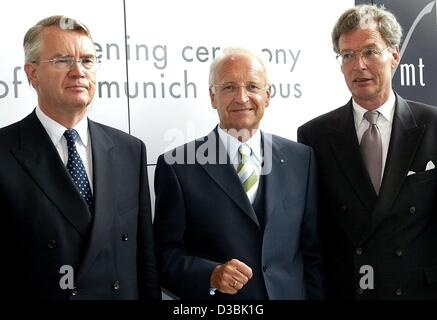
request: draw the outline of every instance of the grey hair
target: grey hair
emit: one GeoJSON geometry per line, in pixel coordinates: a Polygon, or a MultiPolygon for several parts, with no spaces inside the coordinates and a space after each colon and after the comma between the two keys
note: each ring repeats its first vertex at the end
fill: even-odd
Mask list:
{"type": "Polygon", "coordinates": [[[262,58],[248,49],[240,47],[228,47],[223,50],[223,54],[219,56],[214,59],[210,66],[209,77],[209,87],[211,88],[214,84],[217,72],[217,68],[221,63],[227,59],[232,56],[245,56],[252,57],[258,60],[264,70],[265,77],[266,83],[269,87],[271,85],[268,74],[267,70],[266,65],[262,58]]]}
{"type": "Polygon", "coordinates": [[[364,4],[366,5],[358,5],[344,12],[337,21],[334,27],[331,35],[332,39],[333,48],[336,53],[339,53],[339,40],[341,35],[348,32],[359,28],[364,29],[368,24],[375,23],[380,33],[388,47],[399,47],[402,36],[402,28],[394,15],[383,6],[370,5],[364,4]]]}
{"type": "Polygon", "coordinates": [[[42,44],[41,39],[41,34],[44,28],[55,26],[61,29],[74,31],[83,34],[87,36],[91,39],[91,34],[88,28],[84,24],[77,20],[64,16],[58,15],[54,15],[46,18],[40,21],[28,30],[24,37],[23,44],[25,56],[25,63],[29,63],[35,60],[37,60],[39,55],[42,44]]]}

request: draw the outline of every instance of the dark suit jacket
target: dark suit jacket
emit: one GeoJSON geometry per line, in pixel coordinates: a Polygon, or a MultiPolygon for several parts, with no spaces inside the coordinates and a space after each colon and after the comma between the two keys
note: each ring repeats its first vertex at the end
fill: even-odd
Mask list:
{"type": "Polygon", "coordinates": [[[437,166],[437,108],[405,100],[396,94],[396,105],[388,153],[379,198],[375,193],[361,156],[355,128],[351,101],[342,107],[319,117],[300,127],[298,131],[298,140],[314,148],[319,169],[319,186],[322,241],[327,269],[327,297],[345,299],[437,299],[437,169],[425,171],[425,167],[430,160],[437,166]],[[374,276],[374,289],[363,290],[359,284],[360,280],[367,272],[360,273],[360,268],[364,265],[373,266],[374,276]],[[414,175],[407,175],[409,171],[416,171],[414,175]]]}
{"type": "Polygon", "coordinates": [[[227,154],[215,130],[207,136],[187,144],[159,157],[155,175],[156,207],[154,225],[154,231],[161,285],[183,299],[259,299],[263,298],[278,299],[288,299],[323,298],[321,280],[317,225],[315,166],[312,150],[306,146],[275,136],[263,134],[264,152],[271,151],[264,159],[265,168],[271,167],[271,173],[265,176],[265,224],[262,228],[244,191],[234,168],[229,162],[227,154]],[[209,294],[211,274],[215,266],[234,258],[239,259],[253,269],[253,277],[243,289],[233,296],[217,292],[214,297],[209,294]],[[175,155],[192,164],[168,164],[165,159],[172,159],[175,155]],[[194,159],[194,152],[207,154],[209,163],[204,163],[200,158],[194,159]],[[222,164],[214,163],[220,158],[222,164]]]}
{"type": "Polygon", "coordinates": [[[93,219],[86,204],[77,191],[51,140],[33,111],[27,118],[0,130],[0,208],[2,225],[1,240],[2,268],[2,293],[8,297],[50,299],[130,299],[145,298],[160,299],[160,289],[158,284],[152,232],[150,202],[146,164],[146,152],[144,144],[139,140],[119,131],[89,120],[89,130],[92,143],[94,183],[94,214],[93,219]],[[68,264],[74,268],[74,290],[60,290],[60,267],[68,264]]]}

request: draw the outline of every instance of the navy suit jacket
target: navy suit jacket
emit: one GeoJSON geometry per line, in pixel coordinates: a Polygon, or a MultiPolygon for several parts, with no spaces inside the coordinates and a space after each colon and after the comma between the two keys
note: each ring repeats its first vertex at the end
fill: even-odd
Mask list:
{"type": "Polygon", "coordinates": [[[218,136],[216,129],[207,136],[187,144],[159,157],[155,175],[156,207],[154,226],[161,286],[183,299],[288,299],[323,298],[321,278],[319,246],[317,232],[316,183],[315,163],[312,150],[306,146],[275,136],[263,134],[264,168],[271,168],[270,173],[265,176],[265,225],[261,227],[236,173],[218,136]],[[233,296],[219,293],[213,296],[209,294],[211,274],[215,266],[234,258],[239,259],[253,269],[253,277],[243,289],[233,296]],[[208,164],[201,160],[200,153],[206,156],[208,164]],[[174,158],[181,162],[169,164],[174,158]],[[194,159],[195,152],[199,157],[194,159]]]}
{"type": "Polygon", "coordinates": [[[0,130],[0,210],[2,218],[1,247],[2,259],[3,295],[16,298],[61,299],[136,299],[141,298],[160,299],[160,289],[158,283],[154,253],[149,192],[146,167],[146,152],[144,144],[139,140],[125,133],[89,120],[89,130],[92,143],[94,183],[94,214],[92,218],[86,204],[77,191],[68,172],[51,140],[34,112],[24,119],[0,130]],[[67,264],[74,268],[74,290],[62,290],[60,286],[60,267],[67,264]]]}
{"type": "Polygon", "coordinates": [[[342,107],[316,118],[299,128],[298,133],[298,140],[313,147],[318,162],[321,230],[327,278],[327,298],[340,299],[437,299],[437,169],[425,170],[429,160],[437,166],[437,108],[414,102],[405,100],[396,94],[396,104],[389,147],[379,197],[375,192],[361,156],[355,128],[351,101],[342,107]],[[373,289],[362,288],[359,281],[365,276],[373,276],[373,289]],[[372,275],[360,269],[364,266],[371,266],[374,270],[372,275]]]}

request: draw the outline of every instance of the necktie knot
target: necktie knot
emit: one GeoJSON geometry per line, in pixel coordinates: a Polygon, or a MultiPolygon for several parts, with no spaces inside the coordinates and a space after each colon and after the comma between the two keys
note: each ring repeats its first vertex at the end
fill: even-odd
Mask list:
{"type": "Polygon", "coordinates": [[[241,159],[238,166],[237,171],[238,176],[243,186],[243,188],[247,195],[251,203],[254,201],[259,182],[259,179],[255,167],[250,159],[252,153],[252,149],[246,144],[241,144],[238,150],[241,156],[241,159]]]}
{"type": "Polygon", "coordinates": [[[245,157],[250,157],[252,153],[252,149],[246,144],[241,144],[238,150],[242,157],[247,156],[245,157]]]}
{"type": "Polygon", "coordinates": [[[77,138],[78,138],[78,134],[76,130],[74,129],[67,129],[63,134],[66,139],[67,143],[68,146],[73,145],[77,138]]]}
{"type": "Polygon", "coordinates": [[[363,117],[372,125],[376,125],[377,123],[378,118],[380,113],[377,111],[367,111],[364,115],[363,117]]]}

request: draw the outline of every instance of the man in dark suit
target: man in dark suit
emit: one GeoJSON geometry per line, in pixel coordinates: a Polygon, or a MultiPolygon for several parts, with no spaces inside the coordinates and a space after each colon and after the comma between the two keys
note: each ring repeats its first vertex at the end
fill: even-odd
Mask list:
{"type": "Polygon", "coordinates": [[[212,63],[210,73],[210,95],[213,108],[217,109],[220,121],[219,125],[207,136],[187,144],[159,157],[155,175],[156,205],[154,226],[161,285],[183,299],[320,299],[324,296],[321,281],[319,246],[317,232],[316,188],[314,157],[309,147],[259,131],[260,121],[270,100],[271,90],[264,63],[249,50],[233,48],[226,51],[212,63]]]}
{"type": "Polygon", "coordinates": [[[2,261],[2,293],[9,298],[72,299],[161,299],[157,275],[153,241],[149,192],[146,165],[146,149],[141,141],[115,129],[88,120],[86,114],[95,92],[95,72],[97,63],[93,41],[87,28],[77,20],[60,16],[52,16],[41,21],[28,31],[24,39],[26,75],[38,94],[38,106],[31,114],[22,120],[0,130],[0,209],[2,217],[1,247],[2,261]]]}
{"type": "Polygon", "coordinates": [[[298,129],[298,140],[314,148],[319,170],[319,207],[321,211],[321,233],[327,279],[327,298],[340,299],[437,299],[437,171],[434,167],[437,163],[437,108],[406,100],[392,91],[391,74],[400,61],[399,46],[401,35],[401,27],[391,13],[377,6],[361,5],[346,11],[339,19],[332,33],[333,45],[352,98],[346,105],[310,121],[298,129]]]}

